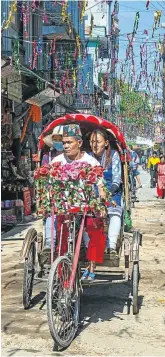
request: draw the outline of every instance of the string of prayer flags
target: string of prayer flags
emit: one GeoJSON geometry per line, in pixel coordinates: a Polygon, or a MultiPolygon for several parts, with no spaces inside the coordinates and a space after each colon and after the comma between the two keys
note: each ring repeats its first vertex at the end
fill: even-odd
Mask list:
{"type": "Polygon", "coordinates": [[[13,13],[16,13],[17,9],[17,1],[13,1],[11,4],[10,6],[9,4],[9,10],[10,8],[8,18],[5,23],[4,29],[8,29],[12,19],[13,13]]]}

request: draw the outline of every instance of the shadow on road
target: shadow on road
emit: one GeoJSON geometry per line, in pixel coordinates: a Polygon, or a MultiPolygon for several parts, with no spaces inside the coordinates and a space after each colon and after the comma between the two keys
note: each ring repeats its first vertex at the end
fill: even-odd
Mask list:
{"type": "MultiPolygon", "coordinates": [[[[114,319],[124,320],[124,315],[128,315],[128,314],[132,313],[132,309],[130,296],[131,288],[131,282],[125,283],[123,285],[122,281],[121,284],[101,287],[95,286],[85,289],[81,297],[81,307],[80,326],[78,331],[77,336],[91,324],[100,322],[110,321],[114,319]]],[[[139,310],[141,309],[143,302],[143,296],[139,296],[138,300],[139,306],[139,310]]]]}
{"type": "Polygon", "coordinates": [[[45,291],[41,291],[41,292],[34,296],[31,301],[30,309],[34,308],[36,305],[40,303],[41,305],[39,309],[42,309],[43,305],[45,305],[46,301],[46,293],[45,291]]]}

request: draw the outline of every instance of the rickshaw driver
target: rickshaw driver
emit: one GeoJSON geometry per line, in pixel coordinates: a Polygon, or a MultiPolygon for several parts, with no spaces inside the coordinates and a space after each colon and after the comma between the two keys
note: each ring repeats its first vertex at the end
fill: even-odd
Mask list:
{"type": "MultiPolygon", "coordinates": [[[[62,140],[63,146],[63,153],[55,157],[51,162],[51,164],[55,163],[56,162],[61,162],[62,164],[71,163],[74,161],[82,162],[86,162],[92,166],[100,166],[100,164],[96,159],[85,152],[80,151],[83,143],[82,136],[82,134],[79,125],[75,124],[71,124],[69,125],[64,125],[63,128],[63,136],[62,140]]],[[[46,258],[50,253],[51,241],[51,230],[50,228],[49,233],[46,229],[45,244],[41,254],[43,257],[43,261],[46,254],[46,258]]],[[[100,179],[98,183],[98,187],[99,195],[101,198],[105,199],[105,193],[103,188],[102,179],[100,179]]],[[[56,221],[55,224],[54,237],[56,237],[56,221]]],[[[54,242],[54,246],[55,244],[57,242],[54,242]]],[[[104,249],[103,252],[104,254],[104,249]]]]}

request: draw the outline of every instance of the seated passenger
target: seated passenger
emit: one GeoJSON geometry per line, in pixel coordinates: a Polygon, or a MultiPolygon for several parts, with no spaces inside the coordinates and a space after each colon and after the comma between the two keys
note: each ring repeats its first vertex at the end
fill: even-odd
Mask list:
{"type": "MultiPolygon", "coordinates": [[[[116,248],[117,244],[117,240],[120,233],[121,225],[122,208],[121,205],[122,190],[121,189],[121,163],[119,155],[117,151],[111,149],[110,145],[106,131],[101,129],[97,129],[92,132],[90,139],[90,144],[92,151],[91,155],[96,158],[104,169],[104,177],[107,186],[109,190],[112,194],[112,200],[116,202],[116,206],[111,206],[108,208],[109,220],[108,236],[107,245],[107,253],[117,256],[116,248]]],[[[90,276],[94,279],[95,275],[94,273],[96,258],[96,253],[95,251],[100,242],[99,237],[91,226],[91,232],[93,232],[93,236],[89,236],[89,240],[87,234],[89,231],[84,233],[83,239],[87,248],[87,257],[90,262],[89,266],[86,269],[82,277],[82,280],[91,280],[90,276]]]]}
{"type": "Polygon", "coordinates": [[[107,245],[107,253],[115,254],[116,256],[116,252],[117,240],[120,232],[121,226],[121,219],[122,213],[121,200],[122,196],[121,183],[121,163],[119,153],[116,151],[111,149],[110,145],[106,131],[101,129],[97,129],[92,132],[90,139],[90,144],[92,151],[92,155],[98,160],[100,164],[104,169],[104,178],[106,182],[108,188],[112,195],[112,200],[116,202],[116,207],[111,206],[108,208],[109,220],[108,238],[107,245]]]}

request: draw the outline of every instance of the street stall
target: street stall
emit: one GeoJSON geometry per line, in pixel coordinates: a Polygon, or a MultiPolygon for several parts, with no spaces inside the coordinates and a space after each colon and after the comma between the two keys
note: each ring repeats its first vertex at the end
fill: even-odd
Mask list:
{"type": "Polygon", "coordinates": [[[1,219],[2,225],[1,223],[2,230],[6,230],[24,220],[24,216],[31,215],[34,195],[33,171],[34,167],[33,158],[31,154],[31,149],[29,148],[28,137],[25,144],[22,145],[23,130],[24,130],[28,117],[31,116],[31,108],[29,108],[20,115],[16,116],[12,111],[13,103],[5,98],[2,99],[1,134],[1,219]]]}

